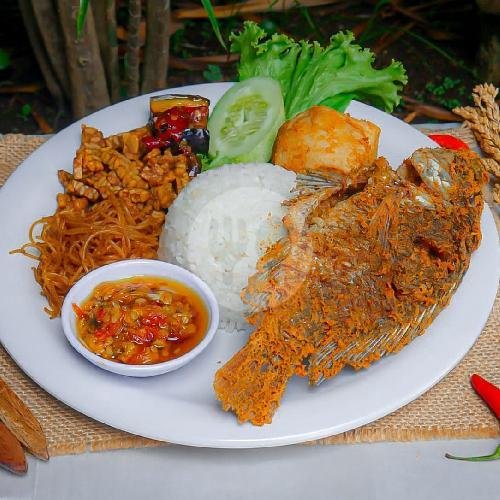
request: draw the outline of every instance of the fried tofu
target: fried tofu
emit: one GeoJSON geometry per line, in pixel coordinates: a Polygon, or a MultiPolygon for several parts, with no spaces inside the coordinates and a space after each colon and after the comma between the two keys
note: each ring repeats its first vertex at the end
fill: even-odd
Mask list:
{"type": "Polygon", "coordinates": [[[345,113],[340,113],[325,106],[314,106],[296,116],[282,125],[278,133],[274,146],[272,161],[276,164],[298,173],[335,171],[344,175],[351,174],[373,163],[377,155],[380,131],[379,127],[369,121],[356,119],[345,113]]]}

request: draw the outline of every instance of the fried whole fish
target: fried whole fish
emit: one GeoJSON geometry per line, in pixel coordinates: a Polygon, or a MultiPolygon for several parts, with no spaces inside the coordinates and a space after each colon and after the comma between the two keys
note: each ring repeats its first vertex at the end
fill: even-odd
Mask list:
{"type": "Polygon", "coordinates": [[[303,176],[299,179],[296,196],[290,203],[288,212],[283,221],[289,235],[273,245],[261,259],[242,296],[252,311],[248,319],[255,327],[246,345],[215,374],[214,389],[224,409],[234,411],[240,422],[248,421],[256,425],[269,424],[279,404],[289,378],[294,375],[307,376],[313,385],[338,374],[346,364],[356,369],[365,368],[384,355],[397,352],[423,332],[449,302],[469,265],[471,255],[481,242],[480,221],[483,204],[481,189],[486,177],[479,163],[472,154],[454,152],[442,149],[419,149],[395,173],[383,158],[376,160],[367,174],[355,179],[339,177],[303,176]]]}

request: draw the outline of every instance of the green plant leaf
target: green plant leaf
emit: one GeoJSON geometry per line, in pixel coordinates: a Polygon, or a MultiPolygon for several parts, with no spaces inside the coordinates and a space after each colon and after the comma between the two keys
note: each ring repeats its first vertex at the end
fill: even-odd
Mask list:
{"type": "Polygon", "coordinates": [[[500,445],[498,445],[496,449],[493,453],[489,455],[470,457],[460,457],[452,455],[451,455],[447,453],[445,455],[446,458],[450,459],[475,462],[486,461],[499,460],[500,458],[500,445]]]}
{"type": "Polygon", "coordinates": [[[257,76],[271,77],[280,83],[284,98],[286,114],[288,119],[314,105],[322,104],[340,111],[345,110],[351,100],[356,99],[370,103],[390,113],[399,103],[401,89],[407,81],[406,73],[401,63],[393,61],[386,67],[379,69],[373,68],[374,54],[356,44],[352,32],[339,32],[331,37],[327,46],[321,46],[318,42],[296,41],[284,34],[275,34],[268,36],[264,29],[252,22],[246,21],[241,31],[230,35],[231,52],[240,54],[238,73],[240,81],[257,76]]]}
{"type": "Polygon", "coordinates": [[[88,12],[89,0],[80,0],[79,5],[79,7],[76,20],[76,30],[77,38],[80,38],[85,22],[86,17],[88,12]]]}
{"type": "Polygon", "coordinates": [[[212,64],[209,64],[206,69],[203,73],[204,78],[208,81],[212,82],[216,82],[221,81],[223,77],[222,72],[220,66],[212,64]]]}
{"type": "Polygon", "coordinates": [[[227,51],[227,46],[223,39],[220,29],[219,23],[210,0],[200,0],[207,13],[210,23],[215,34],[219,42],[223,48],[227,51]]]}
{"type": "Polygon", "coordinates": [[[30,104],[26,103],[21,108],[20,112],[20,116],[26,121],[31,114],[32,112],[32,107],[30,104]]]}
{"type": "Polygon", "coordinates": [[[5,50],[0,48],[0,70],[3,70],[8,68],[11,64],[10,54],[5,50]]]}

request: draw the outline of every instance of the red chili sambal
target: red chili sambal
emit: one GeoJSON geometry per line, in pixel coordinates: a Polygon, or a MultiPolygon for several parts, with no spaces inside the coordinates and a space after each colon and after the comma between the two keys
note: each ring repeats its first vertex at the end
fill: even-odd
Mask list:
{"type": "Polygon", "coordinates": [[[208,323],[207,309],[198,294],[184,285],[173,280],[149,276],[141,276],[103,283],[97,286],[86,300],[79,305],[73,303],[73,309],[77,317],[77,332],[80,339],[89,350],[106,359],[127,364],[154,364],[180,357],[195,347],[205,335],[208,323]]]}

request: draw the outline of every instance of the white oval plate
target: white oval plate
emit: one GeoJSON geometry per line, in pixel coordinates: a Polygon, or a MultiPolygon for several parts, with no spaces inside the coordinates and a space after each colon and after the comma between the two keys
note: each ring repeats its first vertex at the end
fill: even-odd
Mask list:
{"type": "MultiPolygon", "coordinates": [[[[46,302],[33,278],[31,261],[19,255],[9,255],[8,251],[26,242],[29,225],[42,215],[51,214],[56,207],[55,196],[61,189],[55,172],[59,169],[70,170],[74,154],[80,142],[80,124],[84,123],[97,127],[108,135],[143,125],[148,120],[148,96],[142,96],[115,105],[95,113],[63,130],[40,147],[19,167],[0,191],[1,236],[0,241],[0,272],[2,289],[0,303],[0,340],[20,367],[40,386],[67,405],[101,422],[138,435],[185,445],[233,448],[265,447],[297,443],[333,435],[363,425],[394,411],[416,398],[435,384],[455,366],[471,347],[485,323],[494,300],[498,279],[498,240],[492,214],[487,208],[482,217],[483,242],[473,257],[468,271],[448,308],[443,311],[424,335],[396,355],[386,357],[367,370],[356,373],[348,370],[317,388],[311,388],[304,379],[295,378],[291,382],[271,425],[260,427],[238,424],[233,414],[221,411],[212,389],[214,372],[245,343],[245,335],[233,334],[219,330],[208,348],[190,364],[174,372],[148,379],[132,379],[100,370],[76,353],[66,340],[59,319],[50,320],[42,310],[46,302]]],[[[419,147],[434,146],[433,142],[410,126],[387,114],[366,105],[355,102],[347,110],[356,117],[369,119],[381,127],[380,154],[386,156],[394,167],[419,147]]],[[[200,94],[211,99],[212,105],[231,84],[221,83],[171,89],[172,92],[200,94]]]]}

